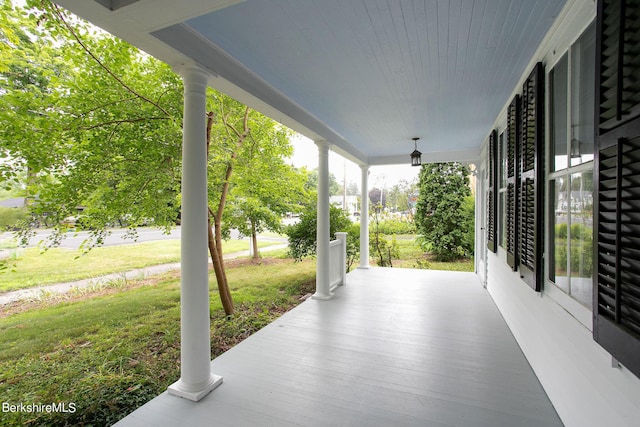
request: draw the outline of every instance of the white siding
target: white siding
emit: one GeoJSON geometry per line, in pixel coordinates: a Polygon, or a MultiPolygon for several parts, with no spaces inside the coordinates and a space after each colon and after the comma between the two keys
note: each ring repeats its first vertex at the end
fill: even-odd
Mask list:
{"type": "MultiPolygon", "coordinates": [[[[587,316],[582,315],[577,320],[562,306],[556,292],[544,291],[538,295],[507,266],[505,252],[500,249],[497,254],[488,253],[488,290],[566,426],[637,426],[640,419],[640,380],[624,368],[612,368],[611,356],[593,340],[587,316]]],[[[588,0],[576,0],[568,3],[521,77],[520,82],[524,80],[536,62],[543,61],[547,73],[596,16],[595,2],[588,0]]],[[[503,110],[493,125],[503,130],[505,113],[511,97],[506,102],[503,110]]],[[[513,94],[522,92],[520,84],[513,89],[513,94]]]]}

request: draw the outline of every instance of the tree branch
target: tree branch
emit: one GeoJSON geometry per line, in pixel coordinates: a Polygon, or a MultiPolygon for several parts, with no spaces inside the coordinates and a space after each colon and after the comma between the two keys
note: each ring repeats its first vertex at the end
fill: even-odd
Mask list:
{"type": "Polygon", "coordinates": [[[162,106],[139,93],[129,86],[102,62],[82,41],[71,25],[65,19],[60,10],[59,6],[49,1],[51,5],[55,17],[64,25],[74,38],[88,55],[95,60],[98,65],[102,68],[125,89],[137,97],[154,106],[161,111],[167,116],[172,116],[162,106]]]}
{"type": "Polygon", "coordinates": [[[85,130],[90,130],[114,124],[133,123],[146,121],[151,120],[168,120],[168,117],[139,117],[141,118],[129,119],[125,119],[115,120],[109,121],[94,125],[86,127],[79,128],[85,130]]]}

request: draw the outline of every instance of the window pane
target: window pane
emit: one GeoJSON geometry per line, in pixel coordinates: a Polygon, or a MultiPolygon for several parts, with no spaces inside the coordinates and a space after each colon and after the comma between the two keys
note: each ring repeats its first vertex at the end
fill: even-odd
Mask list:
{"type": "Polygon", "coordinates": [[[594,159],[594,113],[595,91],[595,42],[595,28],[592,24],[573,46],[571,52],[572,94],[571,106],[572,112],[570,157],[572,166],[594,159]]]}
{"type": "Polygon", "coordinates": [[[508,155],[505,141],[505,137],[504,132],[499,135],[499,151],[500,159],[499,157],[500,162],[499,171],[499,188],[506,188],[507,184],[507,155],[508,155]]]}
{"type": "MultiPolygon", "coordinates": [[[[557,64],[550,73],[551,95],[551,145],[550,149],[552,158],[551,170],[555,171],[567,168],[568,164],[568,147],[567,143],[568,121],[567,112],[568,104],[568,60],[566,54],[557,64]]],[[[593,109],[591,114],[593,115],[593,109]]]]}
{"type": "Polygon", "coordinates": [[[571,296],[589,308],[592,308],[592,297],[593,247],[593,172],[588,172],[571,174],[571,191],[570,202],[571,216],[570,239],[570,265],[571,269],[570,290],[571,296]]]}
{"type": "Polygon", "coordinates": [[[549,251],[550,257],[549,280],[568,293],[569,287],[567,274],[568,256],[567,250],[568,226],[568,206],[567,179],[563,177],[550,181],[550,212],[553,212],[553,216],[550,222],[550,228],[549,232],[550,238],[549,242],[550,246],[549,251]]]}
{"type": "Polygon", "coordinates": [[[506,248],[506,217],[505,213],[506,207],[506,191],[501,191],[499,194],[499,245],[504,248],[506,248]]]}

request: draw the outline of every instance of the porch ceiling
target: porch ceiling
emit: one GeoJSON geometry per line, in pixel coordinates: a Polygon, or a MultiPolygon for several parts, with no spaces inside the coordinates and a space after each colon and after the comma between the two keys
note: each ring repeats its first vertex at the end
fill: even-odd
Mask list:
{"type": "Polygon", "coordinates": [[[425,160],[471,160],[477,158],[481,144],[545,34],[564,5],[565,0],[408,0],[394,1],[372,0],[334,1],[286,0],[217,0],[184,0],[179,2],[160,0],[78,2],[73,0],[57,0],[61,5],[172,65],[194,62],[213,72],[210,84],[314,139],[325,139],[334,144],[336,151],[359,163],[379,164],[408,163],[408,155],[413,149],[412,136],[420,137],[419,147],[425,160]]]}

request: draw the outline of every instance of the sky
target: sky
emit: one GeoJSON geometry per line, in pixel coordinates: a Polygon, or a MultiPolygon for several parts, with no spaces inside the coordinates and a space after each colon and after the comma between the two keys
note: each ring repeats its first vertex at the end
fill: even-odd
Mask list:
{"type": "MultiPolygon", "coordinates": [[[[403,165],[379,166],[370,166],[369,189],[376,187],[381,188],[391,188],[401,180],[411,181],[417,179],[420,168],[412,166],[408,163],[403,165]]],[[[306,167],[309,169],[314,169],[318,167],[318,150],[313,141],[297,133],[290,141],[294,148],[294,154],[290,159],[294,166],[299,167],[306,167]]],[[[341,185],[346,175],[346,183],[355,182],[360,189],[361,181],[361,170],[359,166],[349,160],[345,159],[337,153],[330,151],[329,156],[329,170],[336,178],[341,185]]]]}

